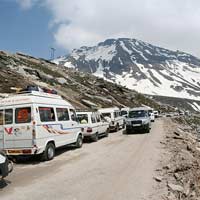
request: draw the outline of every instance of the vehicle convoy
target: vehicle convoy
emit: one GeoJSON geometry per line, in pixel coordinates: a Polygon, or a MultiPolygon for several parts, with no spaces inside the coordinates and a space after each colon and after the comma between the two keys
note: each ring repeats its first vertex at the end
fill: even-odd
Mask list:
{"type": "Polygon", "coordinates": [[[0,100],[0,149],[3,149],[7,155],[12,156],[41,154],[44,161],[45,160],[50,160],[54,158],[56,148],[65,145],[74,144],[78,147],[82,146],[83,135],[79,124],[77,121],[75,109],[70,103],[62,99],[59,95],[46,93],[38,91],[31,91],[21,94],[16,94],[0,100]]]}
{"type": "Polygon", "coordinates": [[[0,152],[0,180],[1,180],[7,176],[8,176],[8,174],[12,172],[13,168],[12,162],[8,160],[7,156],[1,151],[0,152]]]}
{"type": "Polygon", "coordinates": [[[125,126],[125,119],[122,115],[121,117],[121,112],[119,108],[118,107],[114,107],[112,108],[103,108],[98,110],[102,115],[104,117],[108,117],[110,118],[110,122],[109,127],[110,131],[115,131],[117,132],[120,128],[124,128],[125,126]]]}
{"type": "Polygon", "coordinates": [[[82,112],[77,112],[77,117],[80,123],[80,125],[82,128],[82,132],[84,136],[84,137],[88,137],[92,139],[94,141],[98,141],[99,137],[99,136],[103,135],[108,136],[109,132],[109,122],[104,119],[102,115],[99,114],[101,113],[96,112],[84,111],[80,111],[82,112]]]}
{"type": "Polygon", "coordinates": [[[150,117],[148,113],[148,110],[144,107],[137,107],[139,108],[134,108],[130,109],[128,116],[126,119],[126,132],[127,134],[131,133],[136,130],[141,131],[147,133],[149,133],[151,128],[151,121],[150,117]]]}

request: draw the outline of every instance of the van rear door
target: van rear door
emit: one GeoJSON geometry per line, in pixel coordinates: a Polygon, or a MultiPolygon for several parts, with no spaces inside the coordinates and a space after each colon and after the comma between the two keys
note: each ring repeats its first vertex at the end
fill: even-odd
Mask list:
{"type": "Polygon", "coordinates": [[[33,130],[32,117],[32,110],[33,110],[32,106],[25,106],[23,107],[17,107],[16,106],[14,116],[15,114],[15,119],[13,127],[13,136],[14,148],[21,148],[32,147],[33,143],[32,128],[33,130]]]}

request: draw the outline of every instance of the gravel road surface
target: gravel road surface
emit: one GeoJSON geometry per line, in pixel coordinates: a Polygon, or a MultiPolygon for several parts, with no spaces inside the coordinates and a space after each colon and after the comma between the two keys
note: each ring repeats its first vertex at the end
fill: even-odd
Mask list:
{"type": "Polygon", "coordinates": [[[54,160],[47,162],[40,162],[36,159],[26,160],[14,165],[14,171],[7,178],[5,183],[1,183],[0,188],[0,200],[25,200],[29,199],[54,200],[56,199],[63,200],[139,200],[150,199],[156,192],[154,188],[155,182],[153,178],[156,168],[159,164],[160,156],[162,152],[160,142],[163,138],[165,134],[163,126],[164,120],[159,118],[152,126],[152,131],[148,134],[141,134],[123,135],[121,131],[114,133],[110,133],[109,137],[100,139],[98,142],[89,143],[85,143],[81,149],[76,149],[67,147],[57,150],[57,155],[54,160]]]}

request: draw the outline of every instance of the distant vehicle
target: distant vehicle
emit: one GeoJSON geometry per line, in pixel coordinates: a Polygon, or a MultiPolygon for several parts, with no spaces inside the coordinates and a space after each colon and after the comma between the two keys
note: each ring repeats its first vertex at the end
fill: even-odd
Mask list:
{"type": "Polygon", "coordinates": [[[124,107],[126,108],[122,108],[121,111],[121,116],[126,117],[128,116],[128,113],[130,109],[129,107],[124,107]]]}
{"type": "Polygon", "coordinates": [[[97,112],[81,111],[82,112],[77,112],[77,117],[79,121],[80,125],[82,128],[82,132],[84,136],[85,137],[89,137],[94,141],[98,141],[99,137],[99,136],[104,135],[107,137],[109,133],[109,122],[104,119],[102,115],[99,115],[101,114],[97,112]]]}
{"type": "Polygon", "coordinates": [[[13,168],[12,162],[8,160],[7,156],[1,151],[0,152],[0,180],[1,180],[7,176],[8,176],[8,174],[12,172],[13,168]]]}
{"type": "Polygon", "coordinates": [[[140,107],[136,108],[130,109],[129,114],[126,120],[126,133],[128,134],[134,131],[135,130],[139,130],[144,132],[149,133],[151,128],[151,120],[148,111],[145,107],[140,107]]]}
{"type": "Polygon", "coordinates": [[[156,119],[157,118],[159,117],[159,112],[154,110],[153,112],[156,119]]]}
{"type": "Polygon", "coordinates": [[[155,117],[154,112],[152,108],[145,107],[143,108],[147,110],[151,120],[151,122],[154,122],[155,121],[155,117]]]}
{"type": "Polygon", "coordinates": [[[124,128],[125,126],[125,119],[122,115],[121,117],[121,112],[119,108],[118,107],[114,107],[112,108],[107,108],[99,109],[99,111],[102,115],[104,117],[109,117],[111,120],[109,127],[110,131],[115,131],[117,132],[120,128],[124,128]]]}
{"type": "Polygon", "coordinates": [[[30,155],[41,154],[44,161],[45,160],[50,160],[54,158],[55,154],[55,149],[58,147],[70,144],[75,144],[79,149],[82,145],[83,135],[80,127],[77,121],[75,109],[70,103],[64,100],[59,95],[35,91],[31,91],[21,94],[16,94],[0,100],[0,149],[4,149],[5,153],[11,156],[30,155]]]}

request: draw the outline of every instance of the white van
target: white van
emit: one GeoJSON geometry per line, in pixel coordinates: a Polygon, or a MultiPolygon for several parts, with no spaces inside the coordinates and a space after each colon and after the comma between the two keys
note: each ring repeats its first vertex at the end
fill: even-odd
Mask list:
{"type": "Polygon", "coordinates": [[[82,130],[84,137],[90,137],[94,142],[98,141],[99,137],[99,136],[104,135],[107,137],[109,132],[109,122],[104,119],[100,114],[101,113],[96,112],[84,111],[79,111],[81,112],[77,112],[77,117],[79,121],[80,125],[82,128],[82,130]]]}
{"type": "Polygon", "coordinates": [[[115,131],[117,132],[120,128],[124,128],[125,126],[125,119],[122,115],[121,117],[121,112],[119,108],[118,107],[115,107],[111,108],[103,108],[98,110],[102,115],[104,117],[109,117],[110,119],[110,129],[111,131],[115,131]]]}
{"type": "Polygon", "coordinates": [[[65,145],[74,143],[77,147],[81,147],[82,145],[83,136],[79,125],[77,121],[76,114],[74,107],[68,102],[64,100],[58,95],[45,93],[44,92],[32,91],[32,92],[21,94],[17,94],[0,100],[0,149],[4,149],[7,155],[26,155],[43,154],[43,160],[50,160],[54,158],[55,152],[55,148],[65,145]]]}

